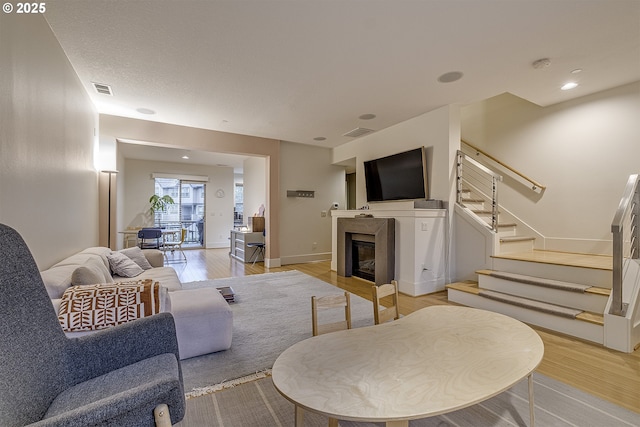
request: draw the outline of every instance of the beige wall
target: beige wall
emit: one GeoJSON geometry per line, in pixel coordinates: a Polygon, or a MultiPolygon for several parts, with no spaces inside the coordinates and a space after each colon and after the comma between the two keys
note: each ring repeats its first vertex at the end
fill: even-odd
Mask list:
{"type": "Polygon", "coordinates": [[[282,264],[287,264],[331,259],[331,216],[329,212],[333,203],[338,203],[340,209],[345,209],[346,198],[345,193],[345,172],[343,167],[331,165],[332,153],[329,149],[292,143],[283,142],[281,146],[281,190],[280,194],[281,214],[281,254],[282,264]],[[315,190],[315,198],[287,197],[287,190],[315,190]]]}
{"type": "Polygon", "coordinates": [[[0,222],[15,228],[23,235],[41,270],[79,250],[98,244],[98,181],[94,163],[94,153],[96,142],[97,115],[84,89],[44,18],[39,15],[0,14],[0,222]]]}
{"type": "MultiPolygon", "coordinates": [[[[186,165],[178,163],[150,161],[129,159],[124,162],[123,173],[118,173],[118,179],[122,179],[124,183],[124,191],[120,193],[120,200],[123,206],[123,221],[121,229],[128,227],[148,226],[153,224],[153,219],[149,213],[149,199],[154,193],[154,180],[151,176],[155,173],[209,177],[206,183],[206,226],[205,241],[206,247],[212,248],[229,247],[229,232],[233,227],[233,204],[234,182],[233,169],[229,167],[218,167],[198,165],[186,165]],[[223,189],[225,197],[218,198],[215,194],[218,189],[223,189]]],[[[123,248],[122,235],[118,239],[118,248],[123,248]]]]}
{"type": "Polygon", "coordinates": [[[547,187],[546,191],[540,196],[506,176],[500,187],[499,202],[505,207],[545,236],[546,247],[552,249],[591,252],[605,252],[610,251],[611,223],[629,174],[640,173],[640,83],[634,83],[544,108],[535,105],[509,94],[504,94],[462,109],[462,137],[466,140],[547,187]]]}
{"type": "MultiPolygon", "coordinates": [[[[344,162],[356,158],[356,203],[357,209],[366,204],[366,190],[364,176],[364,161],[394,154],[422,146],[426,147],[427,151],[428,184],[430,193],[429,198],[447,201],[452,200],[453,183],[451,179],[451,173],[455,171],[454,165],[455,151],[459,145],[459,108],[455,106],[446,106],[358,139],[350,143],[337,147],[333,151],[333,163],[340,163],[344,162]]],[[[413,201],[403,201],[399,202],[384,202],[370,203],[370,209],[413,209],[413,201]]]]}
{"type": "MultiPolygon", "coordinates": [[[[102,138],[112,138],[146,142],[155,144],[159,146],[176,147],[215,152],[260,156],[265,158],[266,163],[265,172],[267,221],[268,228],[266,254],[268,266],[277,266],[280,262],[280,243],[279,239],[280,225],[280,216],[278,199],[279,189],[280,155],[280,141],[269,139],[161,123],[106,115],[100,115],[100,130],[102,138]]],[[[126,224],[118,224],[119,229],[126,224]]],[[[127,220],[122,216],[123,221],[127,220]]]]}
{"type": "Polygon", "coordinates": [[[259,213],[260,205],[267,206],[267,182],[265,178],[267,165],[266,158],[262,157],[250,157],[244,161],[243,168],[243,183],[244,187],[243,192],[243,211],[244,215],[243,220],[243,224],[248,225],[248,218],[259,213]]]}

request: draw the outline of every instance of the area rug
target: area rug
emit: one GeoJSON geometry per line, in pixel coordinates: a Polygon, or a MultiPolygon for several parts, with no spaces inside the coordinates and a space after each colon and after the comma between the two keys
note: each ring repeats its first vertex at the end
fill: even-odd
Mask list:
{"type": "MultiPolygon", "coordinates": [[[[231,348],[227,350],[184,360],[181,362],[185,387],[185,391],[190,395],[196,395],[208,392],[208,387],[271,368],[276,359],[285,349],[298,342],[311,336],[311,297],[341,293],[341,289],[298,271],[288,271],[232,278],[185,283],[182,287],[187,289],[203,287],[223,287],[230,286],[235,292],[235,302],[229,304],[233,311],[233,335],[231,348]]],[[[373,307],[371,302],[351,293],[352,327],[361,327],[373,324],[373,307]]],[[[327,312],[324,316],[334,316],[341,313],[327,312]]],[[[329,319],[321,318],[323,322],[329,319]]]]}
{"type": "MultiPolygon", "coordinates": [[[[204,426],[219,427],[240,426],[245,427],[294,426],[294,406],[280,395],[274,387],[270,377],[266,376],[262,379],[241,384],[225,390],[188,400],[186,416],[176,427],[199,427],[204,426]]],[[[539,426],[610,427],[636,427],[640,425],[640,415],[590,395],[572,387],[539,374],[534,373],[535,424],[539,426]]],[[[484,427],[529,426],[529,410],[527,381],[523,380],[510,389],[484,402],[448,414],[410,421],[409,427],[484,427]]],[[[321,415],[305,412],[305,427],[326,427],[328,419],[321,415]]],[[[382,423],[339,421],[340,427],[384,427],[382,423]]]]}
{"type": "MultiPolygon", "coordinates": [[[[187,400],[187,414],[177,427],[226,426],[259,427],[270,426],[294,426],[294,405],[279,394],[268,375],[261,379],[252,381],[215,393],[187,400]]],[[[611,426],[630,427],[640,425],[640,415],[593,396],[536,372],[534,379],[535,423],[539,426],[565,426],[596,427],[611,426]]],[[[490,399],[476,405],[447,414],[411,421],[409,427],[484,427],[529,426],[529,407],[527,381],[523,380],[510,389],[490,399]]],[[[326,427],[328,419],[324,416],[305,412],[305,427],[326,427]]],[[[339,421],[340,427],[381,427],[385,424],[345,421],[339,421]]]]}

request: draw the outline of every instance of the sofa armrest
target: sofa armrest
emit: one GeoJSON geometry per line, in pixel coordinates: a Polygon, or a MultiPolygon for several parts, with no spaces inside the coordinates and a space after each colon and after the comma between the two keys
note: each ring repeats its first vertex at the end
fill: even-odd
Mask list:
{"type": "Polygon", "coordinates": [[[133,321],[77,338],[69,338],[68,365],[74,367],[73,372],[69,373],[72,378],[71,384],[76,384],[148,358],[165,353],[174,353],[176,360],[180,360],[174,319],[170,313],[161,313],[133,321]]]}
{"type": "Polygon", "coordinates": [[[162,251],[155,249],[143,249],[143,253],[152,267],[164,267],[164,257],[162,251]]]}

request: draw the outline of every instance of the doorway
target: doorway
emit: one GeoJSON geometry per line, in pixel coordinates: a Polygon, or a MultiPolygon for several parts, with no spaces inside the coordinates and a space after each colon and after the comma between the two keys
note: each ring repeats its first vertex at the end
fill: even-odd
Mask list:
{"type": "Polygon", "coordinates": [[[174,204],[168,206],[165,211],[155,213],[154,226],[163,228],[185,229],[186,231],[183,248],[201,248],[205,247],[206,213],[206,183],[202,182],[185,180],[174,178],[155,178],[155,194],[162,197],[168,195],[174,200],[174,204]]]}

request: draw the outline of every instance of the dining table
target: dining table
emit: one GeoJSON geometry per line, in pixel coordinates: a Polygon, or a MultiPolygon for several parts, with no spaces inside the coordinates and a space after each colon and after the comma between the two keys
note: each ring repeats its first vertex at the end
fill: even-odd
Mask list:
{"type": "Polygon", "coordinates": [[[523,379],[528,378],[530,425],[534,425],[533,373],[541,361],[544,353],[544,345],[538,334],[526,324],[502,314],[468,307],[443,305],[426,307],[391,322],[325,334],[298,342],[286,350],[277,358],[272,369],[272,380],[279,393],[295,405],[295,427],[303,427],[305,410],[327,416],[329,426],[337,426],[339,420],[374,422],[385,422],[387,427],[407,427],[409,420],[424,418],[446,413],[474,405],[505,391],[523,379]]]}

